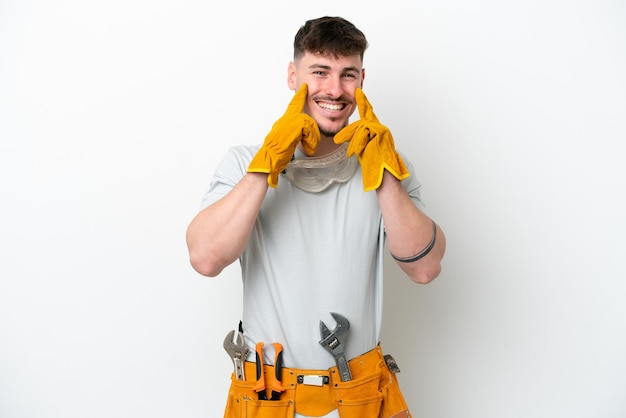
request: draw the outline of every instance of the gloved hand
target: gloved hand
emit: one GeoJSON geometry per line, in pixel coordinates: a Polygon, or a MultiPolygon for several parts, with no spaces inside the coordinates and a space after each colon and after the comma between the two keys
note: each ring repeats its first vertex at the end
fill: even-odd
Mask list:
{"type": "Polygon", "coordinates": [[[262,146],[249,164],[248,172],[268,173],[268,185],[275,188],[278,182],[278,174],[282,172],[291,160],[298,143],[302,141],[305,152],[309,155],[313,154],[320,140],[320,133],[316,122],[309,115],[302,113],[307,98],[307,85],[303,83],[292,99],[284,115],[274,123],[273,127],[266,137],[262,146]]]}
{"type": "Polygon", "coordinates": [[[371,105],[361,89],[357,87],[355,97],[361,119],[345,127],[334,136],[334,143],[339,144],[350,141],[347,151],[347,156],[357,155],[362,168],[362,176],[365,191],[377,189],[382,182],[384,168],[401,181],[410,175],[404,163],[396,150],[393,138],[389,129],[380,123],[374,113],[371,105]]]}

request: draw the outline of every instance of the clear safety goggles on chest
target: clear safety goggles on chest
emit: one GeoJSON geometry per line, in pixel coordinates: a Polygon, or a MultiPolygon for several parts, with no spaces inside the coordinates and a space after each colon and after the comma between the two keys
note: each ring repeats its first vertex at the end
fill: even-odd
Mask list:
{"type": "Polygon", "coordinates": [[[285,170],[284,175],[293,185],[307,192],[317,193],[327,189],[332,183],[345,183],[353,176],[357,168],[358,162],[356,157],[346,158],[346,152],[348,143],[345,143],[335,151],[327,155],[319,157],[307,157],[299,151],[296,156],[287,166],[285,170]]]}

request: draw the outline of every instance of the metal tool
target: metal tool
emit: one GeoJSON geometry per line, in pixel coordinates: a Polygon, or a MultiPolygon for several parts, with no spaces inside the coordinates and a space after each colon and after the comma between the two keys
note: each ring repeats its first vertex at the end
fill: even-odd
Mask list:
{"type": "Polygon", "coordinates": [[[347,360],[345,356],[345,348],[350,324],[347,318],[337,313],[331,312],[330,314],[335,320],[337,324],[335,328],[331,331],[328,328],[321,320],[320,323],[320,333],[322,338],[319,342],[323,347],[333,355],[339,370],[341,381],[348,381],[352,380],[352,377],[347,360]]]}
{"type": "Polygon", "coordinates": [[[224,348],[231,358],[234,366],[234,373],[237,380],[245,381],[244,363],[249,352],[249,347],[245,344],[245,340],[242,332],[234,330],[232,330],[226,336],[223,344],[224,348]]]}

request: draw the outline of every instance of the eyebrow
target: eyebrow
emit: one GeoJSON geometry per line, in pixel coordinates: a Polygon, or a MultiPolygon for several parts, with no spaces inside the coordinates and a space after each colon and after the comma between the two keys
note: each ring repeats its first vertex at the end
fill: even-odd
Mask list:
{"type": "MultiPolygon", "coordinates": [[[[310,69],[319,69],[332,70],[332,67],[328,65],[318,64],[313,64],[308,67],[310,69]]],[[[341,72],[354,72],[358,73],[359,71],[360,70],[356,67],[351,66],[349,67],[344,67],[341,72]]]]}

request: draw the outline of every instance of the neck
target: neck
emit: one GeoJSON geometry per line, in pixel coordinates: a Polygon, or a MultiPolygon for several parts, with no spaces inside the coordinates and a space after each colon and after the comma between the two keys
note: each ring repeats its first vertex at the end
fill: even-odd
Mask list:
{"type": "MultiPolygon", "coordinates": [[[[331,153],[339,148],[341,144],[335,144],[332,137],[322,135],[319,143],[313,155],[309,155],[309,157],[317,157],[326,155],[331,153]]],[[[301,142],[297,147],[303,152],[304,152],[301,142]]]]}

